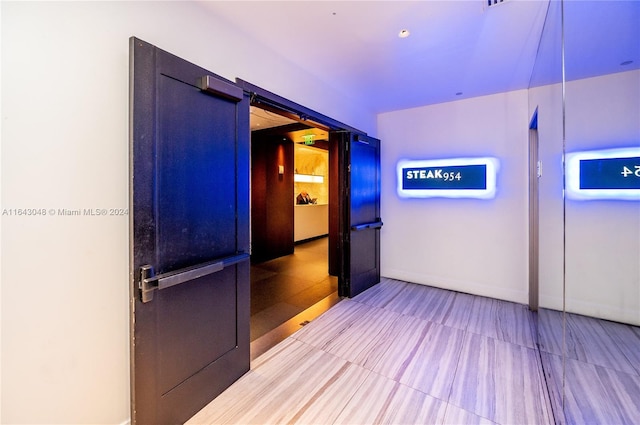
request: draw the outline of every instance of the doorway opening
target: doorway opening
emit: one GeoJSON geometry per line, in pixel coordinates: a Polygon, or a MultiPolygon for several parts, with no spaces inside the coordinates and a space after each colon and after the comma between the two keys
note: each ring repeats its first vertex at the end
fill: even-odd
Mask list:
{"type": "Polygon", "coordinates": [[[251,153],[251,358],[255,358],[306,324],[338,302],[338,276],[330,274],[329,257],[339,255],[329,242],[330,186],[337,173],[331,166],[331,152],[328,131],[309,122],[302,122],[253,104],[250,111],[251,153]]]}
{"type": "Polygon", "coordinates": [[[539,296],[539,180],[542,175],[542,164],[539,158],[538,125],[538,111],[537,107],[531,119],[529,129],[529,309],[534,312],[538,312],[539,296]]]}

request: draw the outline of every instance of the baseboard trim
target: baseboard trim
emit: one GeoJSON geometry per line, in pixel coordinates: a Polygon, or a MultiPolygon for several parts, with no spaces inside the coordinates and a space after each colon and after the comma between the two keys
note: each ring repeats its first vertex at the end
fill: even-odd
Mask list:
{"type": "Polygon", "coordinates": [[[400,270],[390,269],[386,269],[381,273],[384,277],[445,289],[474,295],[487,297],[528,305],[528,293],[525,291],[518,291],[513,289],[486,285],[475,282],[464,281],[437,276],[420,274],[400,270]]]}

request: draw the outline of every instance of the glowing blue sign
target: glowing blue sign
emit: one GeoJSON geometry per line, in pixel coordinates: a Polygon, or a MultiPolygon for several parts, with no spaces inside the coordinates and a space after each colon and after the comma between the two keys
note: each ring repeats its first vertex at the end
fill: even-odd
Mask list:
{"type": "Polygon", "coordinates": [[[614,149],[579,152],[566,155],[566,192],[568,198],[577,200],[598,199],[640,200],[640,147],[634,148],[614,149]]]}
{"type": "Polygon", "coordinates": [[[500,164],[496,158],[454,158],[450,159],[430,160],[404,160],[397,163],[398,184],[397,190],[399,196],[404,197],[424,198],[433,197],[464,198],[474,198],[489,199],[495,197],[496,189],[496,175],[500,164]]]}

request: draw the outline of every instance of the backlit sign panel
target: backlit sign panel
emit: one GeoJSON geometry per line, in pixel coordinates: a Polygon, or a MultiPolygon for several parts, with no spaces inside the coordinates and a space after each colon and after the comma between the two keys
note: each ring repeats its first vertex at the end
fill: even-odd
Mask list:
{"type": "Polygon", "coordinates": [[[397,163],[398,195],[402,197],[422,198],[437,197],[460,198],[472,198],[489,199],[495,197],[496,187],[496,176],[498,168],[498,160],[494,158],[453,158],[449,159],[427,160],[404,160],[397,163]]]}
{"type": "Polygon", "coordinates": [[[598,199],[640,200],[640,148],[613,149],[578,152],[566,155],[566,192],[568,198],[577,200],[598,199]]]}

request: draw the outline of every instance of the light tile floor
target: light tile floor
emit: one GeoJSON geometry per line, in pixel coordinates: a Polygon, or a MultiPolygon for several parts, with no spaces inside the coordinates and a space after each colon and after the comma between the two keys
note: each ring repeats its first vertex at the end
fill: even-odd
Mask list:
{"type": "Polygon", "coordinates": [[[188,424],[277,424],[281,423],[348,424],[380,423],[461,424],[551,424],[553,419],[538,352],[534,349],[531,315],[526,306],[462,294],[383,278],[381,283],[355,298],[342,300],[328,311],[253,361],[251,370],[189,421],[188,424]]]}
{"type": "Polygon", "coordinates": [[[554,410],[557,424],[598,424],[615,425],[640,423],[640,328],[633,326],[568,313],[564,316],[565,324],[564,346],[566,355],[563,360],[563,316],[561,312],[551,310],[541,309],[539,313],[539,337],[540,351],[554,410]]]}

